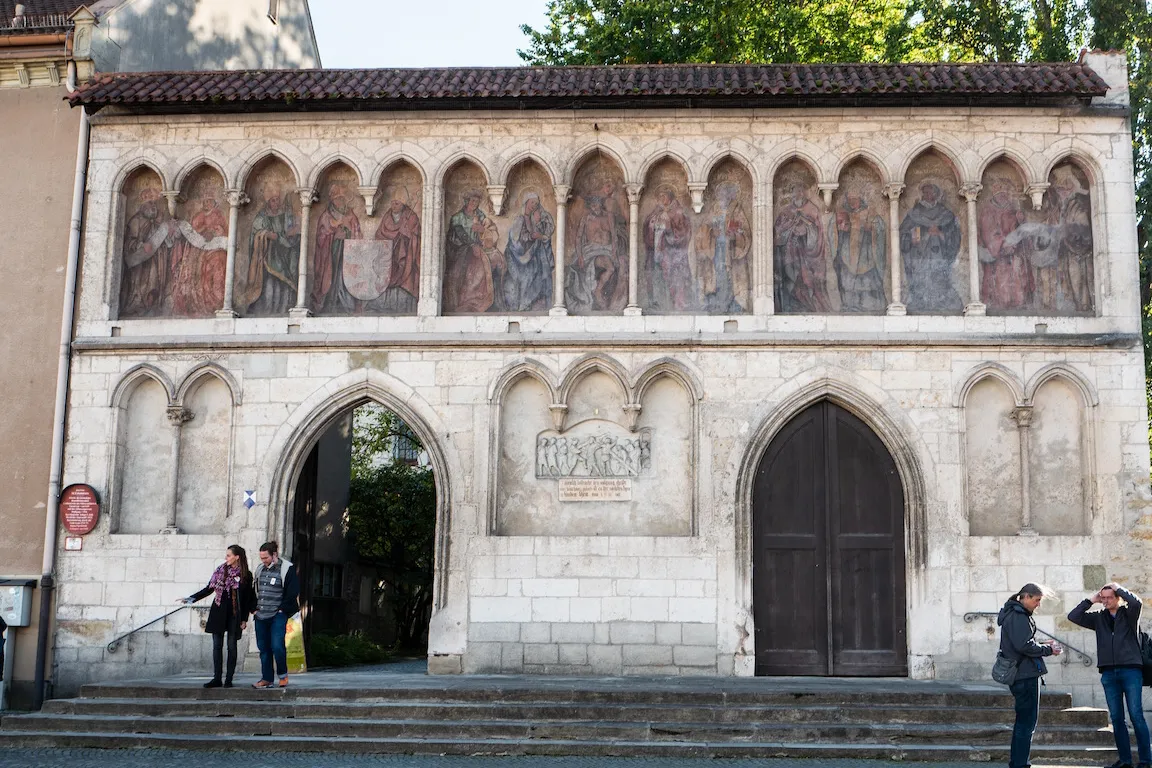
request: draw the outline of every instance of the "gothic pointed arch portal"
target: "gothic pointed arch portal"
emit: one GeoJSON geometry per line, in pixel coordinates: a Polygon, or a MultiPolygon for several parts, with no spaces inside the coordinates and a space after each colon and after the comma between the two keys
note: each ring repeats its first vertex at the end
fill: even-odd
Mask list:
{"type": "MultiPolygon", "coordinates": [[[[314,427],[295,476],[286,525],[285,550],[299,570],[305,645],[309,664],[323,666],[378,660],[369,656],[349,659],[342,638],[355,635],[403,655],[425,655],[430,617],[436,605],[435,568],[437,562],[438,492],[431,450],[425,448],[418,425],[410,426],[403,416],[367,396],[342,407],[314,427]]],[[[351,645],[372,652],[359,639],[351,645]]]]}
{"type": "Polygon", "coordinates": [[[753,486],[752,577],[757,675],[874,676],[904,676],[908,675],[905,567],[904,491],[895,460],[875,432],[863,420],[826,398],[811,405],[792,418],[772,440],[759,463],[753,486]]]}

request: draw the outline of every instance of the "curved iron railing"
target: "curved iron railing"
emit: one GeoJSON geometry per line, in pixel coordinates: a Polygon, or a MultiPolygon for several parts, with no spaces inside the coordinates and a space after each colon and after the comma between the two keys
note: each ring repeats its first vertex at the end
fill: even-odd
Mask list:
{"type": "MultiPolygon", "coordinates": [[[[181,605],[177,608],[170,611],[114,639],[106,646],[109,653],[115,653],[120,646],[123,640],[142,630],[159,622],[166,621],[167,618],[185,609],[193,607],[191,603],[187,603],[181,605]]],[[[165,623],[162,633],[166,638],[170,634],[165,623]]]]}
{"type": "MultiPolygon", "coordinates": [[[[1041,629],[1037,628],[1037,632],[1060,643],[1066,651],[1071,651],[1077,655],[1084,666],[1092,666],[1094,663],[1093,657],[1083,650],[1079,649],[1060,638],[1041,629]]],[[[981,618],[994,619],[998,616],[998,612],[969,612],[964,614],[964,622],[971,623],[981,618]]],[[[1065,655],[1061,661],[1065,666],[1071,662],[1070,656],[1065,655]]]]}

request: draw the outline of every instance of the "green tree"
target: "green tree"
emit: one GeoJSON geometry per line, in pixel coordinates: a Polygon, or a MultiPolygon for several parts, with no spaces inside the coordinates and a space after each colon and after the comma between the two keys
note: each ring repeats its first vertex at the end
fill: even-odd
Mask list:
{"type": "Polygon", "coordinates": [[[383,584],[382,592],[392,607],[397,631],[397,647],[410,649],[422,647],[432,605],[436,498],[435,481],[431,469],[395,460],[396,441],[403,441],[402,447],[420,449],[419,440],[396,414],[380,406],[371,405],[360,408],[353,417],[352,472],[347,521],[349,533],[362,560],[375,566],[383,584]]]}

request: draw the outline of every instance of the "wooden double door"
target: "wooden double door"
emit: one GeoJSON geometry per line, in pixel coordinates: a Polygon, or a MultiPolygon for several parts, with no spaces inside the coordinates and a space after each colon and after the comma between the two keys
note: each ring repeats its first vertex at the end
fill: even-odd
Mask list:
{"type": "Polygon", "coordinates": [[[878,676],[907,676],[907,647],[904,540],[904,494],[894,460],[876,434],[853,414],[827,400],[803,410],[778,433],[759,464],[753,492],[753,604],[755,623],[756,675],[878,676]]]}

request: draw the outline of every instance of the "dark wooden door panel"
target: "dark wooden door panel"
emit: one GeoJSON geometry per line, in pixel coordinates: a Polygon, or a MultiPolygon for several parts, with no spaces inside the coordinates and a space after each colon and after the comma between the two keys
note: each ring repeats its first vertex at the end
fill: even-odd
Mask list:
{"type": "Polygon", "coordinates": [[[770,445],[758,468],[753,501],[753,584],[756,631],[757,674],[864,675],[907,675],[906,609],[903,528],[903,491],[893,459],[875,433],[852,414],[827,401],[806,409],[787,425],[770,445]]]}

